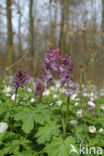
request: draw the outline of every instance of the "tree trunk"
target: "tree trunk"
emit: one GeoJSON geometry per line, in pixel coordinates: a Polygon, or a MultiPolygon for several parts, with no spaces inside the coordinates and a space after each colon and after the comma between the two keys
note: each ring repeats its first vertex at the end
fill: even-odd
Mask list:
{"type": "Polygon", "coordinates": [[[104,47],[104,0],[102,0],[102,44],[104,47]]]}
{"type": "Polygon", "coordinates": [[[34,61],[33,63],[34,57],[34,24],[33,11],[33,6],[34,0],[30,0],[29,14],[30,24],[30,30],[31,36],[31,40],[28,40],[31,42],[29,43],[31,47],[30,50],[30,54],[32,58],[31,65],[31,70],[33,73],[34,65],[34,61]]]}
{"type": "Polygon", "coordinates": [[[22,16],[21,11],[20,0],[19,0],[18,5],[18,11],[19,15],[18,24],[18,46],[19,54],[19,58],[23,57],[22,56],[22,45],[21,32],[21,18],[22,16]]]}
{"type": "MultiPolygon", "coordinates": [[[[8,34],[7,43],[8,49],[7,47],[8,53],[8,66],[12,65],[13,63],[13,38],[12,23],[12,12],[11,8],[12,10],[11,6],[12,4],[11,0],[6,0],[7,12],[7,26],[8,34]]],[[[13,71],[13,67],[10,72],[11,74],[13,71]]]]}
{"type": "Polygon", "coordinates": [[[59,46],[61,50],[61,53],[64,54],[69,53],[69,38],[68,34],[69,28],[69,0],[65,0],[67,1],[62,2],[61,17],[61,24],[60,35],[59,42],[59,46]]]}

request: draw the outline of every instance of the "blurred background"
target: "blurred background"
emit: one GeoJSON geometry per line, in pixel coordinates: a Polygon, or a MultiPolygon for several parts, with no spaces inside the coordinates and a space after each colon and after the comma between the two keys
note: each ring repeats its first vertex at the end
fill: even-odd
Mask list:
{"type": "Polygon", "coordinates": [[[89,80],[93,83],[100,87],[104,87],[104,26],[104,0],[0,0],[0,73],[2,74],[7,66],[9,66],[21,58],[22,58],[29,46],[31,46],[29,54],[25,58],[23,62],[15,66],[15,68],[10,72],[12,73],[21,68],[26,71],[30,71],[30,72],[35,78],[43,73],[41,71],[42,67],[43,57],[46,50],[50,48],[54,49],[60,47],[61,50],[60,55],[71,55],[73,60],[74,68],[74,80],[79,82],[80,76],[80,66],[83,66],[84,72],[84,80],[85,82],[89,80]],[[30,31],[31,33],[31,41],[30,38],[30,31]]]}

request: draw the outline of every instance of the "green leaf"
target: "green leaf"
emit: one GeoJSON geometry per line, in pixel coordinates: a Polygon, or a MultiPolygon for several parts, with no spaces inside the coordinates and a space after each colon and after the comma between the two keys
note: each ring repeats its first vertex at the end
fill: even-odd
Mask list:
{"type": "Polygon", "coordinates": [[[57,126],[55,121],[51,121],[50,124],[46,124],[44,127],[40,127],[36,135],[37,138],[38,136],[37,142],[40,144],[47,142],[49,142],[51,140],[52,136],[59,136],[60,132],[59,126],[60,127],[58,124],[57,126]]]}
{"type": "Polygon", "coordinates": [[[1,115],[6,112],[8,111],[7,106],[4,104],[0,104],[0,115],[1,115]]]}
{"type": "Polygon", "coordinates": [[[16,152],[19,151],[19,141],[18,140],[14,140],[10,143],[7,143],[5,147],[1,150],[0,151],[0,156],[3,156],[7,154],[11,154],[16,152]]]}
{"type": "MultiPolygon", "coordinates": [[[[26,134],[27,132],[27,134],[31,132],[31,131],[34,127],[34,122],[41,124],[39,125],[44,125],[45,120],[47,122],[46,116],[44,119],[43,110],[41,111],[40,112],[39,108],[31,109],[32,108],[22,107],[25,109],[23,109],[14,115],[14,119],[17,121],[21,120],[23,122],[22,129],[26,134]]],[[[47,113],[47,109],[45,113],[45,109],[44,111],[44,114],[47,113]]]]}
{"type": "Polygon", "coordinates": [[[33,114],[28,113],[26,117],[23,121],[22,130],[26,133],[28,133],[33,129],[34,125],[34,118],[33,114]]]}
{"type": "MultiPolygon", "coordinates": [[[[47,145],[44,150],[45,150],[46,153],[48,153],[48,156],[69,156],[72,154],[70,152],[71,148],[71,144],[74,144],[75,146],[75,139],[71,136],[72,137],[67,137],[64,141],[63,138],[59,137],[60,138],[55,138],[50,142],[52,143],[47,144],[47,145]]],[[[79,156],[81,155],[77,153],[73,153],[76,154],[78,156],[79,156]]]]}

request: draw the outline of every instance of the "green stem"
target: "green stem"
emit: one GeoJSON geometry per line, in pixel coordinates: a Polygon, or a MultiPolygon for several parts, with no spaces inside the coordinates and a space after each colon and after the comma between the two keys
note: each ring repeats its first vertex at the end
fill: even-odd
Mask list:
{"type": "Polygon", "coordinates": [[[63,136],[65,139],[66,135],[67,124],[69,113],[69,108],[70,100],[68,96],[67,101],[66,110],[66,114],[65,119],[63,125],[63,136]]]}

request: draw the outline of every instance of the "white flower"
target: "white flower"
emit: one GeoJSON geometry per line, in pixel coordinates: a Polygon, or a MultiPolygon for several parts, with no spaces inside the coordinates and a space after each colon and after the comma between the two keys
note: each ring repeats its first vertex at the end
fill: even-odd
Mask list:
{"type": "Polygon", "coordinates": [[[73,105],[76,106],[80,104],[77,102],[73,105]]]}
{"type": "Polygon", "coordinates": [[[12,91],[12,88],[11,87],[7,87],[3,89],[4,94],[5,93],[8,93],[12,91]]]}
{"type": "Polygon", "coordinates": [[[83,93],[83,96],[86,97],[89,95],[87,93],[83,93]]]}
{"type": "Polygon", "coordinates": [[[55,87],[53,86],[51,86],[50,89],[51,91],[55,91],[55,87]]]}
{"type": "Polygon", "coordinates": [[[57,103],[56,104],[59,106],[63,105],[62,104],[62,101],[60,100],[55,102],[57,103]]]}
{"type": "Polygon", "coordinates": [[[104,104],[102,104],[101,106],[102,107],[100,108],[104,110],[104,104]]]}
{"type": "Polygon", "coordinates": [[[51,91],[47,89],[47,90],[43,92],[44,97],[45,96],[49,96],[51,92],[49,92],[51,91]]]}
{"type": "Polygon", "coordinates": [[[93,97],[96,99],[98,99],[98,96],[96,95],[93,97]]]}
{"type": "Polygon", "coordinates": [[[24,97],[24,100],[27,100],[27,97],[24,97]]]}
{"type": "Polygon", "coordinates": [[[76,101],[80,101],[80,98],[76,98],[76,101]]]}
{"type": "MultiPolygon", "coordinates": [[[[14,93],[11,97],[12,100],[15,100],[15,95],[14,93]]],[[[18,93],[17,96],[18,98],[18,93]]]]}
{"type": "Polygon", "coordinates": [[[65,88],[60,88],[59,92],[60,90],[60,93],[64,93],[66,91],[65,88]]]}
{"type": "Polygon", "coordinates": [[[70,124],[74,126],[78,124],[77,120],[72,120],[71,119],[70,124]]]}
{"type": "Polygon", "coordinates": [[[102,127],[101,129],[100,127],[99,132],[103,132],[104,130],[102,127]]]}
{"type": "Polygon", "coordinates": [[[12,96],[8,93],[6,93],[6,95],[7,97],[12,96]]]}
{"type": "Polygon", "coordinates": [[[54,99],[59,97],[59,95],[55,94],[53,96],[54,99]]]}
{"type": "Polygon", "coordinates": [[[96,128],[94,126],[90,126],[89,129],[90,134],[91,133],[95,133],[96,132],[96,128]]]}
{"type": "Polygon", "coordinates": [[[74,94],[71,96],[71,100],[75,100],[77,95],[78,94],[74,94]]]}
{"type": "Polygon", "coordinates": [[[56,83],[56,88],[60,88],[60,86],[61,86],[59,82],[56,83]]]}
{"type": "Polygon", "coordinates": [[[88,106],[95,107],[96,107],[95,103],[91,101],[88,101],[88,106]]]}
{"type": "Polygon", "coordinates": [[[0,122],[0,133],[2,133],[6,130],[8,129],[8,124],[5,122],[0,122]]]}
{"type": "Polygon", "coordinates": [[[101,90],[100,96],[104,96],[104,89],[102,92],[101,90]]]}
{"type": "Polygon", "coordinates": [[[30,88],[27,89],[28,92],[32,92],[32,89],[30,88]]]}
{"type": "Polygon", "coordinates": [[[95,96],[95,95],[92,91],[90,95],[91,96],[95,96]]]}
{"type": "Polygon", "coordinates": [[[11,97],[12,100],[15,100],[15,95],[14,93],[11,97]]]}
{"type": "Polygon", "coordinates": [[[84,116],[83,115],[83,110],[81,109],[79,109],[76,114],[80,117],[84,116]]]}
{"type": "Polygon", "coordinates": [[[0,103],[2,103],[2,100],[0,100],[0,103]]]}
{"type": "Polygon", "coordinates": [[[23,104],[23,101],[20,101],[20,104],[23,104]]]}
{"type": "Polygon", "coordinates": [[[95,97],[90,97],[90,100],[93,101],[95,100],[95,97]]]}
{"type": "Polygon", "coordinates": [[[83,83],[81,87],[84,88],[85,86],[83,83]]]}
{"type": "Polygon", "coordinates": [[[50,103],[49,106],[53,106],[54,103],[50,103]]]}
{"type": "Polygon", "coordinates": [[[35,102],[35,98],[33,98],[29,101],[34,102],[35,102]]]}

